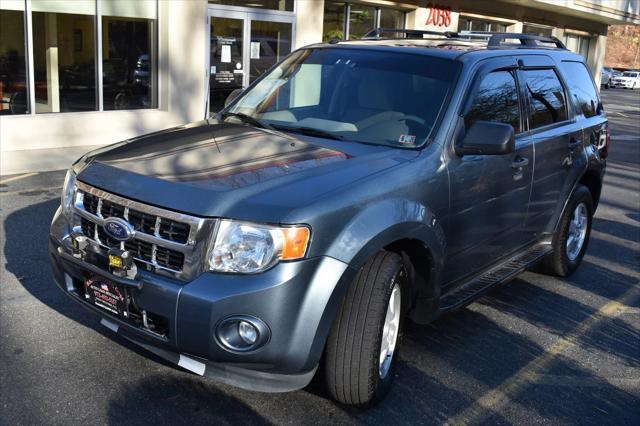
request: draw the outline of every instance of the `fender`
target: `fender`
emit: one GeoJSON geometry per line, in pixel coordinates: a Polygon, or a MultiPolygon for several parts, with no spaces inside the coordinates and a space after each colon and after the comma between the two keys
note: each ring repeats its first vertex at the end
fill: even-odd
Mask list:
{"type": "MultiPolygon", "coordinates": [[[[382,200],[361,211],[345,225],[327,251],[327,256],[347,265],[338,281],[323,274],[323,279],[318,280],[319,286],[311,285],[304,303],[308,302],[310,310],[313,305],[317,311],[319,303],[323,305],[321,319],[315,329],[315,337],[306,367],[309,367],[317,363],[339,308],[350,284],[366,261],[377,252],[394,242],[405,239],[417,240],[431,251],[434,270],[439,270],[443,267],[445,250],[443,229],[433,213],[427,206],[411,201],[397,198],[382,200]],[[333,284],[329,290],[327,284],[333,284]]],[[[416,300],[418,306],[421,301],[429,304],[435,298],[431,294],[430,297],[416,300]]],[[[417,306],[419,312],[424,311],[417,306]]],[[[309,333],[307,327],[304,333],[309,333]]]]}
{"type": "Polygon", "coordinates": [[[348,264],[355,269],[360,269],[371,256],[386,246],[396,241],[408,238],[420,241],[432,251],[434,265],[442,266],[444,259],[445,247],[444,232],[437,217],[429,207],[411,200],[394,198],[382,200],[370,205],[356,215],[346,224],[326,251],[327,255],[348,264]]]}

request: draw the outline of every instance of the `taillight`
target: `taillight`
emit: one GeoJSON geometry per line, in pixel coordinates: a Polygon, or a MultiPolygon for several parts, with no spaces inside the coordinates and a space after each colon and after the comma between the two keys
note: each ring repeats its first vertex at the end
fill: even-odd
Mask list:
{"type": "Polygon", "coordinates": [[[610,145],[610,133],[608,125],[605,125],[603,132],[604,134],[604,143],[601,145],[600,150],[600,155],[602,159],[606,159],[607,158],[610,145]]]}

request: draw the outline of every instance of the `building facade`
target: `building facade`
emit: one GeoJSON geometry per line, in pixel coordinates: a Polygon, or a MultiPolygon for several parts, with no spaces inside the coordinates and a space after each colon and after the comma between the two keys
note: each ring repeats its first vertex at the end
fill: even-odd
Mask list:
{"type": "Polygon", "coordinates": [[[583,55],[598,81],[603,62],[608,25],[640,23],[640,0],[403,0],[338,1],[334,0],[0,0],[0,174],[64,168],[86,150],[146,133],[198,120],[220,109],[231,91],[248,85],[272,65],[297,47],[333,39],[358,39],[374,27],[456,31],[505,31],[557,36],[571,49],[583,55]]]}

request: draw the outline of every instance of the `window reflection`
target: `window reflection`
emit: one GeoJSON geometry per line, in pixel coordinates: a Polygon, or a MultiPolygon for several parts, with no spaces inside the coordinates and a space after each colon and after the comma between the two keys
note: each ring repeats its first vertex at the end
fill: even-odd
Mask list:
{"type": "Polygon", "coordinates": [[[13,114],[24,114],[28,112],[25,51],[24,28],[24,10],[10,10],[4,9],[4,2],[0,11],[0,28],[2,34],[0,38],[0,114],[4,115],[13,114]]]}
{"type": "Polygon", "coordinates": [[[529,93],[531,107],[530,118],[530,128],[532,129],[554,123],[563,121],[567,119],[566,104],[564,90],[554,70],[550,69],[544,69],[540,70],[524,70],[527,82],[527,89],[529,93]]]}
{"type": "Polygon", "coordinates": [[[154,55],[152,43],[153,25],[153,20],[147,19],[112,17],[102,17],[103,68],[103,94],[105,110],[155,108],[155,97],[153,93],[155,78],[154,55]]]}
{"type": "Polygon", "coordinates": [[[497,71],[487,75],[483,80],[474,99],[471,109],[467,114],[465,118],[465,123],[468,129],[475,121],[484,121],[499,122],[512,125],[516,134],[520,132],[520,113],[517,88],[513,74],[507,71],[497,71]]]}
{"type": "Polygon", "coordinates": [[[598,114],[598,110],[599,98],[595,86],[586,66],[582,63],[578,62],[563,61],[562,64],[563,71],[568,76],[567,83],[574,97],[574,101],[581,113],[587,117],[591,117],[598,114]]]}

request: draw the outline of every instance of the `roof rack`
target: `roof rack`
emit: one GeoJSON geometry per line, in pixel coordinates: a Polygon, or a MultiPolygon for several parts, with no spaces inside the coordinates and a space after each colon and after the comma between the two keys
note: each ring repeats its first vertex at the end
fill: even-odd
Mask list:
{"type": "Polygon", "coordinates": [[[497,47],[501,46],[502,42],[509,40],[518,40],[521,45],[528,47],[540,47],[540,42],[553,44],[557,49],[566,49],[566,47],[558,38],[551,36],[543,36],[517,33],[495,32],[480,32],[476,31],[472,32],[466,31],[457,32],[457,37],[464,38],[468,37],[473,38],[481,38],[488,39],[487,47],[497,47]]]}
{"type": "Polygon", "coordinates": [[[424,35],[434,35],[441,36],[449,38],[453,38],[457,36],[457,33],[449,31],[439,32],[435,31],[421,30],[408,29],[386,28],[375,28],[366,33],[360,40],[373,40],[382,38],[382,34],[388,33],[403,34],[405,39],[420,39],[424,35]]]}
{"type": "Polygon", "coordinates": [[[372,40],[381,39],[383,34],[403,34],[405,37],[396,37],[394,38],[413,39],[422,39],[424,35],[432,35],[444,37],[450,39],[459,39],[468,40],[475,39],[487,41],[487,47],[501,47],[503,42],[510,40],[519,40],[521,47],[534,48],[541,47],[539,43],[547,43],[552,44],[557,48],[566,50],[566,46],[558,39],[552,36],[542,36],[518,33],[463,31],[459,32],[447,31],[442,32],[423,30],[404,29],[382,28],[375,28],[368,32],[361,40],[372,40]]]}

